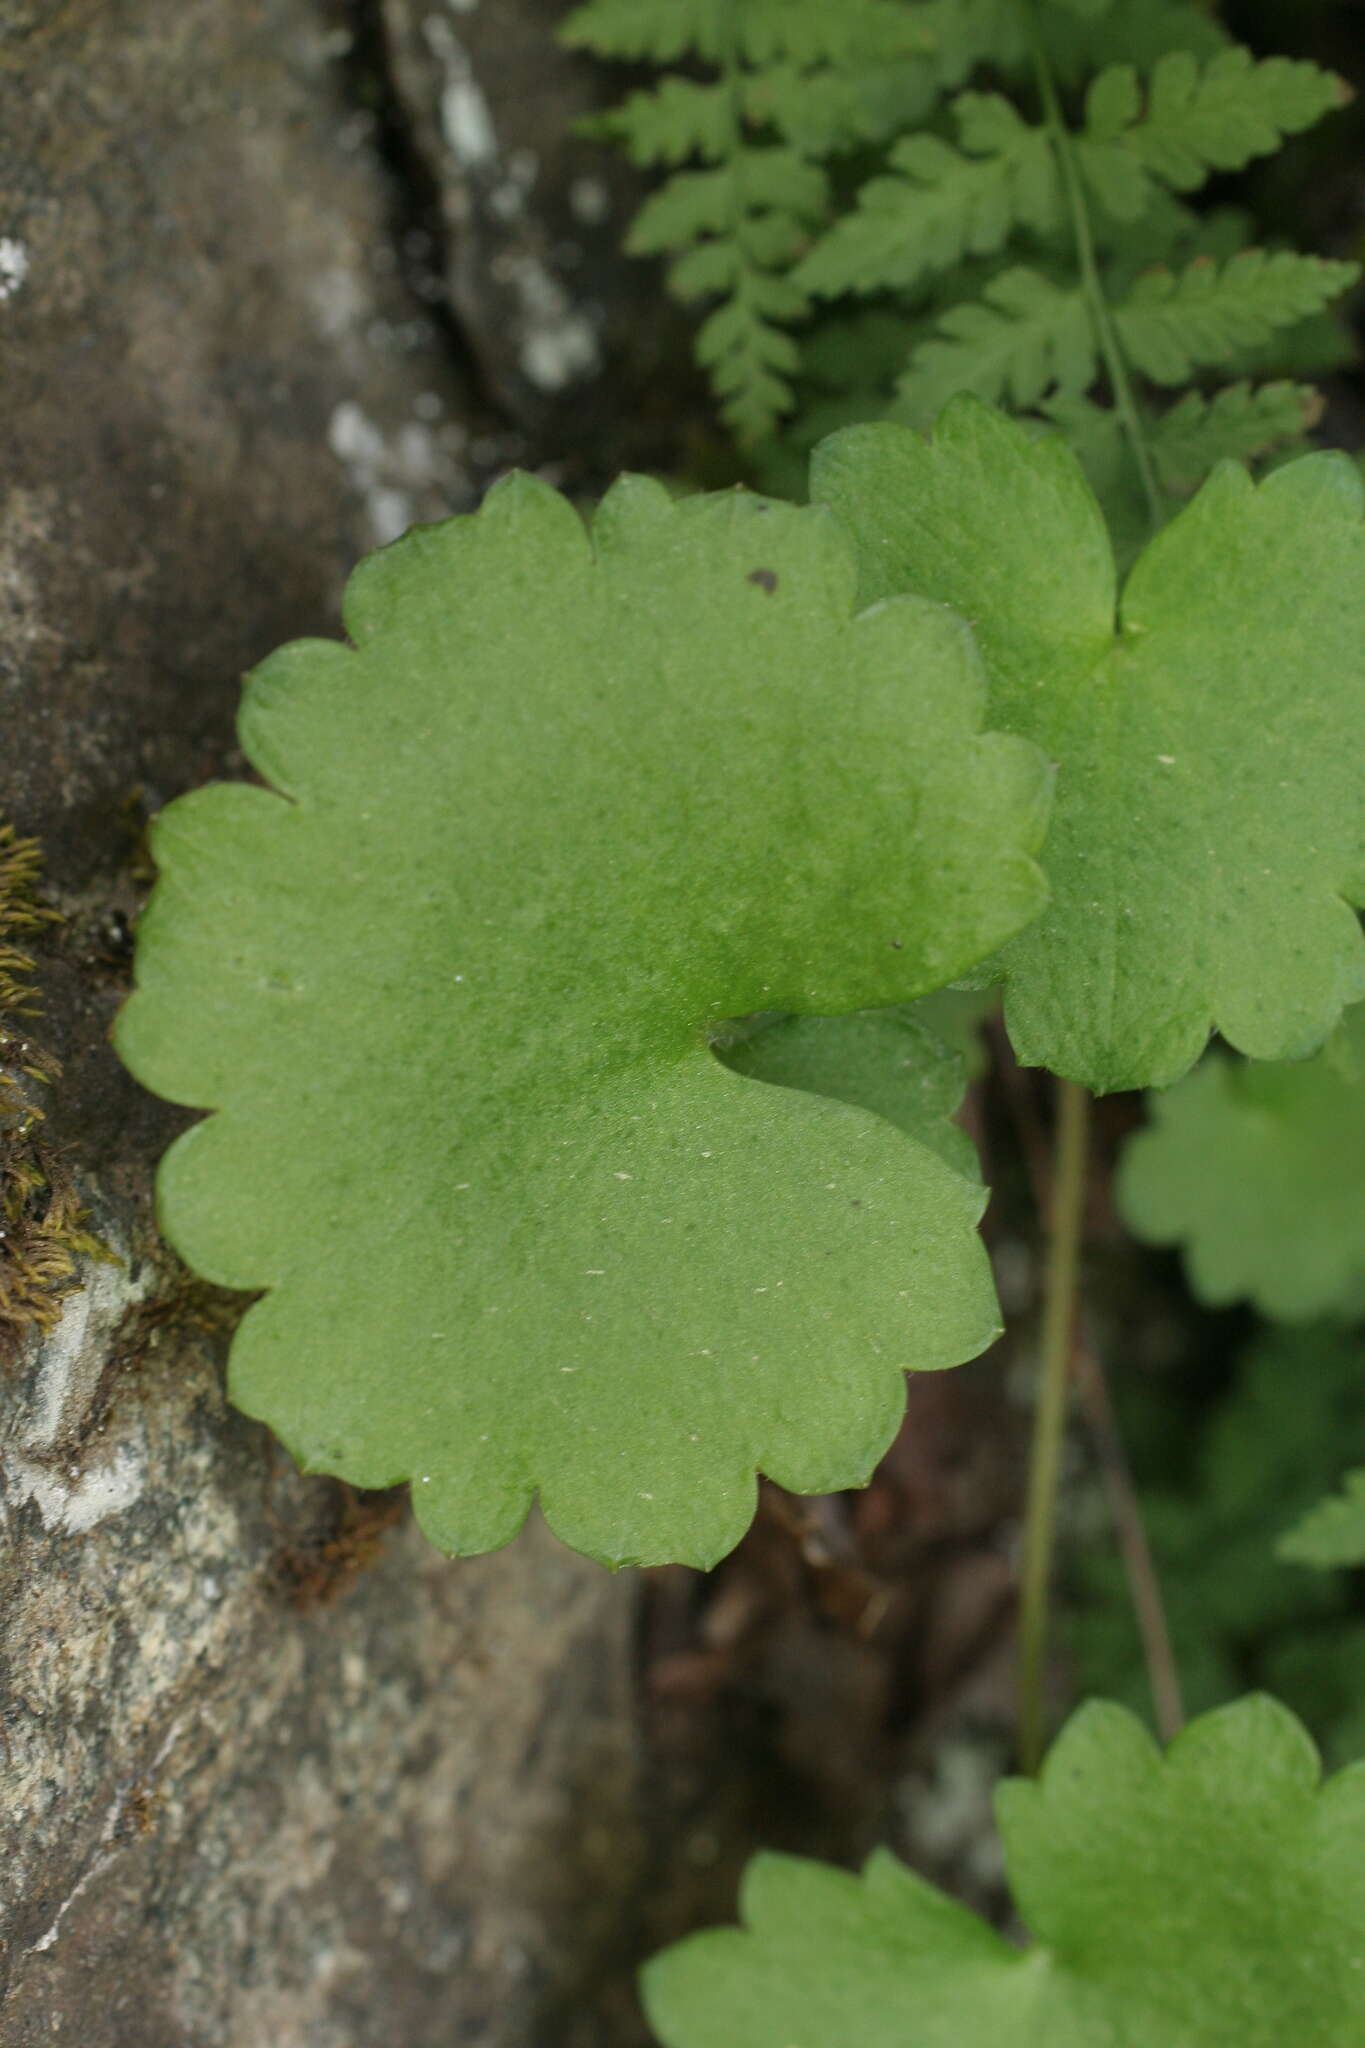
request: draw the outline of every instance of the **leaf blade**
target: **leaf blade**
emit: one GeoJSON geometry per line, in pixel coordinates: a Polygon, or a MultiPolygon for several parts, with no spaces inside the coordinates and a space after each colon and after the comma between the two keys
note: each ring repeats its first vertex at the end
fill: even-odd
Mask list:
{"type": "Polygon", "coordinates": [[[1359,1933],[1365,1907],[1357,1834],[1365,1809],[1365,1768],[1349,1769],[1319,1788],[1317,1758],[1304,1729],[1276,1702],[1257,1695],[1197,1720],[1162,1756],[1133,1716],[1112,1705],[1083,1707],[1055,1744],[1038,1782],[1009,1781],[997,1799],[1015,1895],[1036,1936],[1023,1954],[882,1853],[856,1878],[791,1859],[765,1858],[752,1867],[742,1897],[744,1928],[694,1936],[645,1969],[645,2007],[665,2048],[823,2048],[833,2041],[857,2041],[871,2048],[974,2048],[1004,2039],[1014,2048],[1134,2048],[1178,2038],[1184,2048],[1275,2048],[1285,2038],[1319,2048],[1353,2037],[1365,2020],[1359,1933]]]}
{"type": "Polygon", "coordinates": [[[895,425],[848,429],[818,452],[811,487],[856,537],[868,596],[910,589],[953,605],[971,620],[991,671],[997,715],[1059,762],[1059,791],[1046,856],[1054,897],[1041,919],[1002,953],[1007,1022],[1019,1056],[1100,1091],[1169,1084],[1192,1064],[1215,1027],[1252,1058],[1300,1058],[1315,1049],[1365,990],[1365,945],[1350,904],[1365,901],[1365,614],[1365,529],[1359,480],[1342,459],[1310,455],[1256,486],[1228,464],[1142,555],[1125,588],[1117,634],[1100,626],[1113,571],[1097,553],[1102,524],[1070,454],[962,400],[945,414],[932,444],[895,425]]]}
{"type": "Polygon", "coordinates": [[[891,1003],[942,984],[1038,906],[1047,773],[1033,749],[982,729],[985,684],[968,633],[940,608],[908,602],[854,617],[854,565],[824,515],[737,497],[674,502],[656,485],[628,479],[603,502],[591,533],[549,487],[512,478],[474,516],[417,532],[362,564],[346,591],[349,650],[314,642],[272,658],[250,685],[242,741],[287,794],[214,789],[180,800],[160,827],[165,864],[117,1042],[139,1077],[217,1112],[170,1149],[159,1180],[164,1226],[197,1267],[233,1285],[273,1289],[242,1323],[231,1361],[232,1398],[276,1428],[306,1465],[375,1485],[412,1477],[418,1516],[438,1539],[468,1550],[507,1540],[537,1490],[555,1527],[604,1561],[714,1560],[743,1531],[759,1465],[799,1488],[857,1483],[896,1427],[905,1365],[945,1366],[990,1342],[998,1319],[976,1225],[981,1188],[872,1110],[741,1079],[707,1049],[716,1023],[768,1009],[822,1014],[891,1003]]]}

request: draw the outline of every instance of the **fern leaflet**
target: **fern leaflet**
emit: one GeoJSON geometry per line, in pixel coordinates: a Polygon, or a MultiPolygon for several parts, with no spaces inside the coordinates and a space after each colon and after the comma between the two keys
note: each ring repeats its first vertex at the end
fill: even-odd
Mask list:
{"type": "Polygon", "coordinates": [[[669,285],[679,298],[719,297],[697,336],[698,358],[710,374],[724,420],[743,442],[761,441],[791,407],[798,352],[785,329],[807,311],[807,293],[790,272],[828,207],[825,156],[884,137],[887,109],[877,74],[929,48],[925,27],[896,0],[853,0],[836,11],[810,0],[590,0],[571,15],[563,33],[567,42],[621,59],[699,60],[714,70],[712,78],[668,77],[587,124],[590,133],[617,140],[640,166],[684,166],[641,208],[627,244],[636,254],[673,256],[669,285]]]}
{"type": "Polygon", "coordinates": [[[1084,298],[1078,289],[1061,288],[1034,270],[1016,266],[993,280],[979,301],[953,306],[941,317],[936,334],[919,346],[899,381],[892,416],[915,425],[927,425],[955,392],[970,391],[992,403],[1005,399],[1016,409],[1028,409],[1052,390],[1081,392],[1094,381],[1097,366],[1094,334],[1084,298]]]}
{"type": "Polygon", "coordinates": [[[1322,399],[1311,387],[1282,380],[1259,386],[1241,382],[1222,389],[1211,397],[1192,391],[1164,414],[1149,436],[1150,448],[1163,484],[1173,493],[1191,494],[1219,461],[1230,459],[1250,461],[1303,438],[1316,423],[1323,409],[1322,399]]]}
{"type": "Polygon", "coordinates": [[[1199,188],[1213,172],[1238,170],[1256,157],[1273,153],[1285,137],[1309,127],[1347,96],[1342,80],[1310,63],[1272,57],[1257,63],[1246,49],[1233,45],[1202,65],[1188,50],[1171,51],[1154,67],[1145,101],[1137,72],[1129,65],[1110,66],[1094,80],[1087,95],[1085,127],[1076,144],[1081,168],[1098,200],[1119,219],[1136,219],[1152,201],[1154,180],[1182,194],[1199,188]]]}
{"type": "Polygon", "coordinates": [[[948,269],[968,255],[996,254],[1019,226],[1047,235],[1059,224],[1060,196],[1055,158],[1044,131],[1024,123],[1011,104],[998,95],[959,95],[952,108],[959,133],[959,148],[927,133],[907,137],[890,151],[891,175],[872,179],[862,188],[855,211],[845,216],[818,242],[797,270],[796,281],[814,296],[915,287],[927,273],[948,269]]]}
{"type": "Polygon", "coordinates": [[[1199,259],[1178,273],[1160,269],[1141,277],[1127,299],[1114,310],[1114,321],[1125,352],[1135,367],[1155,384],[1169,386],[1187,382],[1198,366],[1235,361],[1250,343],[1254,345],[1316,313],[1358,279],[1358,265],[1297,254],[1250,249],[1220,265],[1199,259]]]}

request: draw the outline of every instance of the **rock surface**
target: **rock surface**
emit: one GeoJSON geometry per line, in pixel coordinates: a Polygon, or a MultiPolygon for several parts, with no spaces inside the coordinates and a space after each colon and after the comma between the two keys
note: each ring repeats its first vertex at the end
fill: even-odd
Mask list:
{"type": "MultiPolygon", "coordinates": [[[[465,352],[436,290],[421,289],[434,241],[400,178],[378,7],[294,0],[8,0],[0,30],[0,328],[5,400],[0,426],[0,815],[44,843],[50,898],[66,920],[35,949],[45,1011],[31,1030],[64,1071],[42,1094],[45,1156],[73,1178],[117,1264],[86,1263],[54,1329],[12,1340],[0,1371],[0,2037],[8,2048],[409,2048],[607,2041],[574,2017],[615,1955],[639,1852],[632,1794],[630,1589],[568,1556],[536,1527],[504,1555],[456,1564],[433,1555],[393,1501],[298,1477],[262,1431],[226,1410],[219,1388],[233,1300],[190,1284],[155,1242],[150,1169],[180,1119],[121,1074],[104,1036],[127,982],[127,928],[146,887],[141,822],[178,790],[242,768],[231,728],[238,672],[284,637],[334,629],[342,576],[360,552],[417,519],[466,506],[574,378],[523,377],[534,351],[501,387],[483,336],[465,352]],[[479,387],[517,400],[517,418],[490,414],[479,387]]],[[[523,65],[533,30],[551,52],[551,6],[516,9],[523,65]]],[[[599,330],[565,295],[560,336],[599,330]]],[[[451,31],[468,9],[431,9],[451,31]]]]}

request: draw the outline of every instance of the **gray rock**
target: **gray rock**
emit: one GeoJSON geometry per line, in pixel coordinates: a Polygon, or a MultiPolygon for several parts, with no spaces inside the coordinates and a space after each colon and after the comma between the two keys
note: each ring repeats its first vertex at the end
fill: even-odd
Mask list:
{"type": "MultiPolygon", "coordinates": [[[[566,1555],[539,1527],[490,1560],[444,1561],[410,1527],[403,1502],[299,1477],[264,1432],[224,1408],[220,1372],[234,1301],[190,1282],[156,1243],[150,1168],[183,1118],[139,1092],[116,1065],[104,1034],[127,983],[127,925],[146,887],[139,822],[178,790],[242,768],[231,727],[239,671],[287,636],[334,630],[342,576],[360,552],[410,522],[470,505],[486,477],[525,445],[470,392],[438,295],[413,294],[403,272],[423,233],[384,161],[390,115],[372,72],[379,31],[369,9],[303,0],[9,0],[0,10],[0,444],[0,814],[44,843],[51,896],[66,918],[35,946],[45,1014],[25,1028],[64,1068],[56,1083],[21,1082],[48,1118],[37,1134],[0,1124],[0,1167],[12,1175],[33,1155],[72,1179],[119,1264],[85,1261],[54,1328],[10,1335],[0,1443],[0,2034],[7,2048],[379,2048],[567,2042],[617,1948],[640,1846],[633,1800],[629,1587],[566,1555]]],[[[530,330],[516,348],[534,389],[530,330]]]]}

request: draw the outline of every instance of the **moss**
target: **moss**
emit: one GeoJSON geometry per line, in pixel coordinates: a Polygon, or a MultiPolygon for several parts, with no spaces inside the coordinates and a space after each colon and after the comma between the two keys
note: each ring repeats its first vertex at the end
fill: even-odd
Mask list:
{"type": "Polygon", "coordinates": [[[26,947],[36,933],[60,922],[60,914],[39,900],[42,852],[36,840],[21,838],[10,823],[0,820],[0,1348],[11,1348],[27,1330],[51,1328],[60,1315],[62,1301],[77,1287],[80,1257],[108,1257],[107,1251],[85,1227],[86,1217],[69,1170],[45,1138],[40,1094],[60,1077],[60,1063],[33,1038],[29,1022],[40,1010],[35,964],[26,947]]]}

